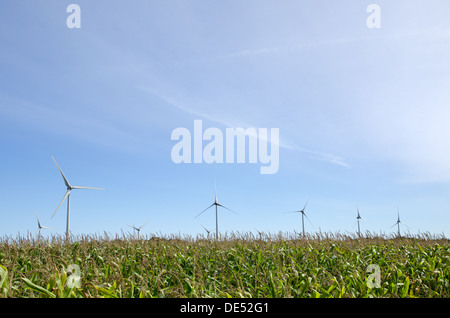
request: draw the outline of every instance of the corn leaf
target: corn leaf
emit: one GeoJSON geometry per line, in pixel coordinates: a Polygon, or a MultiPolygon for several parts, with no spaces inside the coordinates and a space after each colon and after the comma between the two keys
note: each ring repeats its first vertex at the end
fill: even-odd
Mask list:
{"type": "Polygon", "coordinates": [[[50,298],[56,298],[56,295],[50,291],[40,286],[33,283],[33,282],[26,278],[22,278],[23,281],[25,282],[29,289],[40,293],[50,298]]]}

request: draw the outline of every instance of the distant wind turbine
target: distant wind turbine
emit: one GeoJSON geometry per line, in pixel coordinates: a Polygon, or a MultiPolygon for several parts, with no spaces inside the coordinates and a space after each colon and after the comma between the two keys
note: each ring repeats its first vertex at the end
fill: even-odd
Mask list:
{"type": "Polygon", "coordinates": [[[62,177],[67,188],[67,190],[63,198],[54,213],[51,218],[53,218],[62,204],[65,199],[67,198],[67,210],[66,231],[66,240],[70,239],[69,238],[70,228],[70,196],[71,190],[78,189],[95,189],[104,190],[104,188],[85,187],[79,186],[71,186],[69,182],[63,173],[56,161],[52,155],[52,158],[56,165],[62,177]]]}
{"type": "Polygon", "coordinates": [[[219,206],[232,212],[236,214],[237,214],[236,212],[224,206],[218,202],[217,198],[216,185],[214,181],[215,193],[215,201],[208,207],[197,215],[194,217],[196,218],[213,206],[215,206],[216,214],[216,240],[218,240],[218,208],[219,206]]]}
{"type": "Polygon", "coordinates": [[[259,235],[259,240],[262,240],[262,237],[264,233],[263,231],[259,231],[259,230],[255,228],[256,232],[257,231],[259,235]]]}
{"type": "Polygon", "coordinates": [[[38,226],[38,230],[35,233],[35,235],[38,234],[38,239],[40,236],[40,232],[42,229],[46,229],[55,230],[55,229],[44,226],[41,225],[38,217],[36,211],[35,213],[36,217],[38,226]]]}
{"type": "Polygon", "coordinates": [[[361,220],[365,221],[365,219],[363,219],[360,215],[358,207],[357,209],[357,218],[356,216],[357,221],[355,223],[353,227],[357,224],[358,226],[358,236],[360,236],[360,225],[359,221],[361,220]]]}
{"type": "Polygon", "coordinates": [[[312,225],[312,224],[308,217],[306,216],[305,209],[307,205],[309,200],[308,200],[305,205],[303,209],[298,211],[294,211],[286,212],[287,213],[301,213],[302,215],[302,224],[303,236],[305,236],[304,218],[305,217],[307,218],[311,225],[312,225]]]}
{"type": "Polygon", "coordinates": [[[147,224],[148,224],[149,221],[146,222],[142,225],[139,227],[137,227],[133,225],[132,226],[130,225],[126,225],[130,227],[131,227],[138,232],[138,240],[140,237],[140,230],[147,224]]]}
{"type": "Polygon", "coordinates": [[[398,217],[397,222],[392,226],[391,227],[391,228],[397,225],[398,229],[398,235],[400,238],[400,224],[401,224],[408,228],[409,230],[409,227],[400,221],[399,213],[399,209],[397,207],[398,217]]]}
{"type": "Polygon", "coordinates": [[[207,232],[207,238],[209,238],[211,230],[208,229],[202,225],[201,225],[203,229],[207,232]]]}

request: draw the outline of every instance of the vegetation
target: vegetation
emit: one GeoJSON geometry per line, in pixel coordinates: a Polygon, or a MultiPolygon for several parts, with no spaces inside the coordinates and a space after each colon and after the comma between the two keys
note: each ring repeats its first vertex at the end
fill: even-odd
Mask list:
{"type": "Polygon", "coordinates": [[[52,237],[48,240],[27,238],[0,238],[0,297],[95,297],[265,297],[450,297],[450,241],[443,237],[433,237],[427,234],[414,237],[389,237],[367,234],[361,237],[336,234],[316,234],[302,237],[297,234],[283,234],[258,236],[232,233],[217,241],[200,237],[147,237],[137,240],[129,237],[93,236],[82,236],[65,243],[62,237],[52,237]],[[379,269],[378,281],[373,265],[379,269]]]}

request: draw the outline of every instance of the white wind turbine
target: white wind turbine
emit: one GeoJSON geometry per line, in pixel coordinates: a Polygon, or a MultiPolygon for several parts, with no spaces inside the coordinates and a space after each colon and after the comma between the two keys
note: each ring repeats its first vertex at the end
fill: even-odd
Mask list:
{"type": "Polygon", "coordinates": [[[127,224],[127,226],[131,227],[136,231],[138,232],[138,240],[140,237],[140,232],[143,227],[147,224],[148,224],[149,221],[146,222],[142,225],[139,227],[137,227],[133,225],[132,226],[127,224]]]}
{"type": "Polygon", "coordinates": [[[197,215],[194,217],[196,218],[213,206],[215,206],[216,214],[216,240],[218,240],[218,208],[219,206],[232,212],[236,214],[237,214],[236,212],[226,207],[219,203],[217,199],[216,186],[215,182],[214,181],[215,193],[215,201],[208,207],[197,215]]]}
{"type": "Polygon", "coordinates": [[[62,177],[67,188],[67,190],[63,198],[52,216],[52,218],[53,218],[62,204],[65,199],[67,198],[67,209],[66,230],[66,240],[70,239],[69,238],[70,228],[70,196],[71,190],[78,189],[93,189],[104,190],[104,188],[85,187],[79,186],[72,186],[67,179],[60,168],[56,161],[52,155],[52,158],[56,165],[62,177]]]}
{"type": "Polygon", "coordinates": [[[409,230],[409,227],[400,221],[399,213],[399,209],[397,207],[398,217],[397,222],[392,226],[391,227],[391,228],[397,225],[398,229],[398,235],[400,238],[400,224],[401,224],[408,228],[409,230]]]}
{"type": "Polygon", "coordinates": [[[294,211],[286,212],[284,213],[301,213],[302,215],[302,226],[303,236],[305,236],[304,218],[305,217],[307,218],[311,225],[312,225],[312,224],[308,217],[306,216],[305,209],[307,205],[309,200],[308,200],[305,205],[303,209],[298,211],[294,211]]]}
{"type": "Polygon", "coordinates": [[[359,221],[361,220],[365,221],[365,219],[363,219],[360,215],[358,207],[357,209],[357,218],[356,216],[357,221],[355,223],[353,227],[357,224],[358,226],[358,236],[360,236],[360,225],[359,221]]]}
{"type": "Polygon", "coordinates": [[[35,233],[35,235],[38,234],[38,239],[41,236],[40,233],[42,229],[46,229],[55,230],[55,229],[44,226],[41,225],[38,217],[36,211],[35,213],[36,217],[38,226],[38,230],[35,233]]]}

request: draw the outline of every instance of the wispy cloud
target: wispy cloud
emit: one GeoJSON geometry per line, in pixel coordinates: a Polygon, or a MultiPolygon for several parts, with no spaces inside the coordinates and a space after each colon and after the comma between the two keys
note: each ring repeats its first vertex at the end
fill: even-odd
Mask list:
{"type": "Polygon", "coordinates": [[[348,37],[318,41],[301,43],[293,43],[288,45],[280,46],[264,47],[252,49],[243,49],[239,51],[222,55],[216,57],[216,59],[230,59],[254,56],[275,53],[281,53],[291,51],[298,51],[310,49],[315,49],[327,46],[343,45],[367,41],[382,40],[388,40],[412,37],[431,38],[441,37],[439,38],[448,38],[450,35],[450,30],[446,29],[439,29],[431,28],[429,29],[416,30],[408,32],[388,33],[377,35],[353,37],[348,37]]]}
{"type": "Polygon", "coordinates": [[[36,130],[51,133],[55,133],[82,139],[101,144],[109,147],[126,146],[137,140],[135,136],[127,131],[120,128],[104,119],[97,116],[84,116],[82,112],[74,111],[70,108],[50,106],[43,106],[28,100],[13,97],[0,93],[0,104],[9,106],[0,107],[0,115],[27,127],[36,130]]]}
{"type": "Polygon", "coordinates": [[[285,47],[277,47],[263,48],[251,50],[245,49],[247,50],[244,50],[233,53],[222,55],[217,57],[217,59],[228,59],[242,57],[254,55],[266,54],[269,53],[280,52],[288,49],[289,47],[287,46],[283,46],[285,47]]]}
{"type": "MultiPolygon", "coordinates": [[[[256,126],[245,123],[232,121],[233,120],[225,120],[191,108],[169,96],[145,87],[141,86],[138,88],[159,98],[168,104],[188,114],[200,117],[203,119],[215,122],[226,127],[240,127],[244,129],[256,126]]],[[[289,142],[280,140],[277,146],[287,150],[302,152],[308,154],[312,159],[323,161],[343,167],[348,168],[352,168],[345,160],[345,159],[339,156],[298,146],[289,142]]],[[[268,138],[267,142],[272,143],[272,141],[268,138]]]]}
{"type": "Polygon", "coordinates": [[[297,147],[296,150],[303,152],[308,154],[315,159],[322,161],[324,161],[341,166],[347,168],[351,168],[351,166],[346,162],[344,158],[331,154],[318,151],[304,148],[300,147],[297,147]]]}

